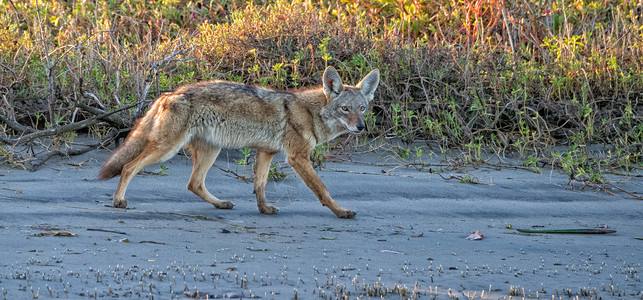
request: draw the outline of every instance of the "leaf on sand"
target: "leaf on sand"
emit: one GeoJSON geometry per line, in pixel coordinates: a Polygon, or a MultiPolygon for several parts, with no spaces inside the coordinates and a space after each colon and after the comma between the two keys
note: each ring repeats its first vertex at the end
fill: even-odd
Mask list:
{"type": "Polygon", "coordinates": [[[142,243],[140,244],[145,243],[153,244],[162,245],[166,245],[166,243],[153,241],[141,241],[138,243],[142,243]]]}
{"type": "Polygon", "coordinates": [[[78,235],[70,232],[59,231],[55,231],[57,232],[46,232],[35,234],[34,237],[40,237],[53,236],[72,237],[76,236],[78,235]]]}
{"type": "Polygon", "coordinates": [[[246,249],[250,251],[257,252],[261,252],[268,251],[268,249],[264,248],[259,248],[247,247],[246,249]]]}
{"type": "Polygon", "coordinates": [[[381,253],[389,253],[396,254],[405,255],[407,254],[402,252],[391,250],[380,250],[381,253]]]}
{"type": "Polygon", "coordinates": [[[537,233],[560,234],[602,234],[615,233],[615,230],[601,229],[589,229],[586,228],[582,229],[559,229],[541,230],[519,229],[515,229],[522,233],[537,233]]]}
{"type": "Polygon", "coordinates": [[[78,235],[70,232],[66,232],[60,231],[62,232],[54,232],[53,236],[76,236],[78,235]]]}
{"type": "Polygon", "coordinates": [[[417,235],[413,235],[410,237],[415,238],[419,238],[423,237],[423,233],[421,233],[417,235]]]}
{"type": "Polygon", "coordinates": [[[480,234],[480,233],[478,230],[474,232],[467,237],[466,238],[466,239],[473,240],[482,240],[484,237],[484,235],[480,234]]]}
{"type": "Polygon", "coordinates": [[[337,238],[335,237],[322,237],[319,239],[326,240],[334,240],[337,238]]]}
{"type": "Polygon", "coordinates": [[[125,235],[128,233],[118,231],[102,229],[92,228],[88,228],[87,231],[97,231],[102,232],[113,233],[125,235]]]}
{"type": "Polygon", "coordinates": [[[6,188],[2,188],[2,190],[12,191],[16,194],[22,194],[22,191],[21,190],[6,188]]]}

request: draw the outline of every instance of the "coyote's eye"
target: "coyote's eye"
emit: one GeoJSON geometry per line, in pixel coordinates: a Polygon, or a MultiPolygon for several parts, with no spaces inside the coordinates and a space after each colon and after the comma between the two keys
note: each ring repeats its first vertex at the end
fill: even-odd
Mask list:
{"type": "Polygon", "coordinates": [[[348,112],[349,110],[350,109],[346,106],[341,106],[341,110],[344,112],[348,112]]]}
{"type": "Polygon", "coordinates": [[[363,112],[367,109],[366,108],[365,106],[360,106],[360,111],[363,112]]]}

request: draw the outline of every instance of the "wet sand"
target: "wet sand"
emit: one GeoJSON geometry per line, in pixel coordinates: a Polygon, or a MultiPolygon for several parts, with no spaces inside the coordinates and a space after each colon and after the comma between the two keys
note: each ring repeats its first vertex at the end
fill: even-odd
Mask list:
{"type": "MultiPolygon", "coordinates": [[[[4,168],[0,174],[1,231],[0,299],[65,298],[121,298],[174,299],[191,298],[334,299],[345,295],[350,299],[450,298],[519,299],[525,298],[638,299],[643,297],[640,271],[643,260],[643,226],[643,203],[617,191],[617,197],[593,188],[571,189],[566,175],[556,170],[543,169],[541,174],[510,168],[468,168],[461,172],[444,168],[438,174],[403,166],[381,165],[383,159],[373,154],[354,154],[351,161],[327,162],[319,174],[337,203],[358,213],[354,220],[339,219],[319,203],[300,178],[291,174],[285,180],[268,184],[267,199],[281,209],[277,215],[259,215],[251,184],[213,167],[205,181],[212,194],[236,204],[233,210],[218,210],[186,190],[192,162],[182,155],[163,163],[169,176],[146,174],[135,177],[127,192],[128,210],[109,208],[118,180],[96,181],[96,173],[109,152],[101,149],[82,156],[52,161],[36,172],[4,168]],[[618,232],[600,235],[564,234],[522,234],[516,228],[536,229],[607,228],[618,232]],[[477,184],[442,178],[475,176],[477,184]],[[481,241],[465,239],[476,230],[485,236],[481,241]]],[[[640,178],[610,177],[619,187],[642,196],[643,182],[640,178]]],[[[235,165],[239,151],[223,152],[215,164],[242,174],[244,169],[235,165]]],[[[158,164],[145,169],[153,172],[161,169],[158,164]]],[[[437,159],[432,170],[440,170],[437,159]]],[[[245,174],[252,177],[250,167],[245,174]]]]}

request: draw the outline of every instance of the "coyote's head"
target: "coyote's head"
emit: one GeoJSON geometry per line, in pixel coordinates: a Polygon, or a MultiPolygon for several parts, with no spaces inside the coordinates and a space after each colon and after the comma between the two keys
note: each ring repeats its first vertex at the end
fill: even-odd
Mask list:
{"type": "Polygon", "coordinates": [[[332,67],[328,67],[325,71],[323,77],[323,91],[326,96],[328,103],[325,109],[325,115],[328,120],[334,122],[339,122],[348,131],[354,133],[360,133],[365,129],[364,118],[364,113],[367,111],[369,103],[374,97],[374,93],[379,83],[379,70],[375,69],[368,74],[355,86],[344,86],[336,70],[332,67]]]}

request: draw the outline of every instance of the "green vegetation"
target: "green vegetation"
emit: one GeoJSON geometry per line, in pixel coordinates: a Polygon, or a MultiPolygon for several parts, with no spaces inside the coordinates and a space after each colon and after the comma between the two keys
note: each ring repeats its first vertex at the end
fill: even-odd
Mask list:
{"type": "MultiPolygon", "coordinates": [[[[539,172],[539,163],[559,165],[573,180],[601,182],[604,172],[616,169],[641,170],[643,159],[643,9],[639,1],[501,1],[485,0],[463,1],[350,0],[324,1],[266,1],[262,3],[229,0],[220,2],[171,0],[157,1],[0,1],[0,117],[2,161],[22,166],[35,156],[28,151],[43,138],[20,138],[41,129],[57,127],[78,131],[72,125],[110,110],[124,109],[118,113],[93,123],[89,131],[107,142],[115,138],[119,130],[128,129],[156,96],[186,83],[211,79],[225,79],[289,90],[319,85],[320,74],[328,64],[336,67],[347,82],[355,82],[373,68],[381,69],[381,84],[366,123],[370,136],[395,136],[409,146],[398,153],[406,158],[419,151],[409,144],[421,140],[443,148],[460,148],[467,156],[467,162],[476,164],[485,160],[485,153],[514,154],[523,160],[525,166],[539,172]]],[[[76,136],[61,132],[47,138],[66,144],[76,136]]]]}
{"type": "Polygon", "coordinates": [[[326,159],[326,157],[329,153],[329,143],[325,143],[320,145],[319,145],[315,148],[311,154],[311,161],[314,168],[321,169],[326,159]]]}
{"type": "Polygon", "coordinates": [[[234,160],[237,165],[237,166],[241,166],[243,170],[241,171],[243,172],[241,176],[246,177],[250,177],[252,176],[247,176],[246,171],[254,168],[254,162],[251,157],[252,151],[250,148],[244,148],[239,150],[242,155],[244,156],[243,158],[238,160],[234,160]]]}

